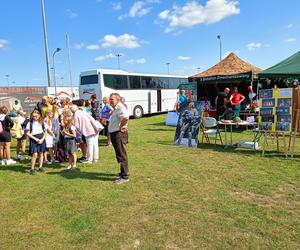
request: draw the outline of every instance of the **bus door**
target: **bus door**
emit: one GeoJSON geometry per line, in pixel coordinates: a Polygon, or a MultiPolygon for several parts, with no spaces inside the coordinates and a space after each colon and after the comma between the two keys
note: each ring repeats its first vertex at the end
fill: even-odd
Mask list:
{"type": "Polygon", "coordinates": [[[150,90],[148,93],[148,113],[153,113],[158,112],[157,107],[157,94],[156,90],[150,90]]]}
{"type": "Polygon", "coordinates": [[[163,111],[162,110],[162,102],[161,89],[158,89],[157,92],[157,112],[163,111]]]}

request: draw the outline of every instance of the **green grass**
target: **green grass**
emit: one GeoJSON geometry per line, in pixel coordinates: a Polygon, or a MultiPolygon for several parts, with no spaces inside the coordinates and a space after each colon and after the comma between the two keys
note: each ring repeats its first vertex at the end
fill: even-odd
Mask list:
{"type": "MultiPolygon", "coordinates": [[[[272,150],[262,157],[259,152],[237,149],[226,149],[217,145],[201,145],[196,149],[177,147],[172,145],[175,128],[164,126],[165,114],[130,121],[128,152],[131,178],[129,183],[118,185],[113,183],[115,173],[119,171],[115,158],[113,148],[103,147],[105,138],[101,137],[100,160],[99,164],[84,166],[79,164],[80,171],[74,173],[63,171],[67,164],[58,164],[47,168],[45,173],[31,176],[26,172],[29,168],[30,162],[0,168],[0,249],[191,249],[300,249],[300,160],[299,156],[300,142],[297,140],[296,157],[285,159],[282,153],[275,153],[273,144],[268,146],[272,150]]],[[[251,131],[236,131],[233,140],[252,138],[251,131]]]]}

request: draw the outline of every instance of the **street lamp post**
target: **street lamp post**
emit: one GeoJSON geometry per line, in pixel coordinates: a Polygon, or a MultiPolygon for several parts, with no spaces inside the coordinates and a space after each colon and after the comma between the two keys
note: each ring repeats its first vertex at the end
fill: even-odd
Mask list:
{"type": "Polygon", "coordinates": [[[168,76],[170,72],[169,71],[170,62],[168,62],[166,63],[167,67],[167,70],[168,76]]]}
{"type": "Polygon", "coordinates": [[[52,62],[53,64],[53,68],[52,66],[53,70],[53,80],[55,88],[55,97],[57,94],[57,88],[56,79],[55,66],[55,62],[54,57],[57,52],[61,51],[61,48],[56,48],[56,49],[53,54],[52,58],[53,62],[52,62]]]}
{"type": "Polygon", "coordinates": [[[120,71],[120,58],[122,55],[123,54],[120,53],[116,54],[116,55],[118,62],[118,68],[120,71]]]}
{"type": "Polygon", "coordinates": [[[9,80],[10,75],[8,74],[6,75],[5,76],[7,81],[8,87],[10,83],[9,80]]]}
{"type": "Polygon", "coordinates": [[[8,96],[9,94],[10,88],[9,90],[10,84],[10,79],[9,81],[10,75],[8,74],[6,75],[5,76],[7,81],[8,91],[8,96]]]}
{"type": "Polygon", "coordinates": [[[168,62],[166,63],[167,67],[168,79],[168,88],[170,84],[169,81],[170,83],[169,75],[170,71],[169,73],[170,62],[168,62]]]}
{"type": "Polygon", "coordinates": [[[220,56],[220,62],[222,59],[222,46],[221,35],[219,35],[218,34],[217,39],[219,39],[219,49],[220,51],[219,50],[220,56]]]}
{"type": "Polygon", "coordinates": [[[46,61],[47,71],[48,87],[50,87],[51,83],[50,70],[49,53],[48,44],[48,40],[46,26],[46,20],[45,13],[44,0],[41,0],[42,9],[43,25],[44,37],[45,49],[46,61]]]}

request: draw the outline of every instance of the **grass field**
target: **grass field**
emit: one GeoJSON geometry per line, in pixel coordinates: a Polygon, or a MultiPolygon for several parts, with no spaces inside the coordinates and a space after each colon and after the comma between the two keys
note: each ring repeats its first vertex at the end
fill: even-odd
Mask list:
{"type": "MultiPolygon", "coordinates": [[[[79,163],[80,172],[65,172],[66,164],[57,164],[46,168],[46,173],[41,173],[31,176],[27,173],[30,163],[18,164],[5,167],[0,165],[0,249],[300,249],[300,141],[297,141],[296,158],[285,159],[282,153],[270,152],[264,157],[260,157],[260,152],[254,153],[248,150],[234,149],[224,149],[220,146],[203,145],[196,149],[176,147],[172,145],[175,128],[164,126],[165,114],[130,121],[129,142],[128,149],[131,179],[129,183],[118,185],[113,183],[115,173],[119,171],[112,148],[105,147],[103,136],[101,142],[99,163],[85,166],[79,163]]],[[[234,139],[252,137],[251,131],[238,132],[234,134],[234,139]]]]}

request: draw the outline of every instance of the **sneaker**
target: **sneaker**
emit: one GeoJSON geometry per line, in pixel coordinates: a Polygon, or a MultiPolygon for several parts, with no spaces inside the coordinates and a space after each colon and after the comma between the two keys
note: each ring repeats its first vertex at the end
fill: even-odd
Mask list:
{"type": "Polygon", "coordinates": [[[78,169],[76,167],[72,167],[71,166],[70,171],[76,171],[78,169]]]}
{"type": "Polygon", "coordinates": [[[85,156],[84,158],[83,156],[77,160],[80,161],[87,160],[85,156]]]}
{"type": "Polygon", "coordinates": [[[55,160],[52,161],[52,163],[60,163],[60,161],[59,161],[55,159],[55,160]]]}
{"type": "Polygon", "coordinates": [[[90,161],[86,159],[84,160],[79,161],[82,163],[86,163],[91,164],[93,162],[91,161],[90,161]]]}
{"type": "Polygon", "coordinates": [[[114,182],[117,184],[121,184],[125,183],[129,181],[129,179],[119,178],[114,182]]]}
{"type": "Polygon", "coordinates": [[[37,169],[39,170],[37,171],[41,172],[45,172],[44,168],[42,167],[37,169]]]}
{"type": "Polygon", "coordinates": [[[1,165],[6,165],[6,160],[4,159],[2,160],[1,161],[1,165]]]}
{"type": "Polygon", "coordinates": [[[54,162],[50,161],[46,161],[45,163],[49,165],[50,165],[54,162]]]}
{"type": "Polygon", "coordinates": [[[17,162],[15,160],[11,159],[7,160],[6,161],[6,165],[16,164],[17,162]]]}
{"type": "Polygon", "coordinates": [[[22,155],[18,158],[22,161],[27,159],[27,156],[23,155],[22,155]]]}
{"type": "Polygon", "coordinates": [[[21,160],[22,155],[16,154],[15,160],[16,158],[16,160],[20,159],[21,160]]]}
{"type": "Polygon", "coordinates": [[[34,169],[30,169],[29,172],[30,175],[35,175],[35,170],[34,169]]]}
{"type": "Polygon", "coordinates": [[[73,167],[70,165],[65,169],[69,170],[73,167]]]}

